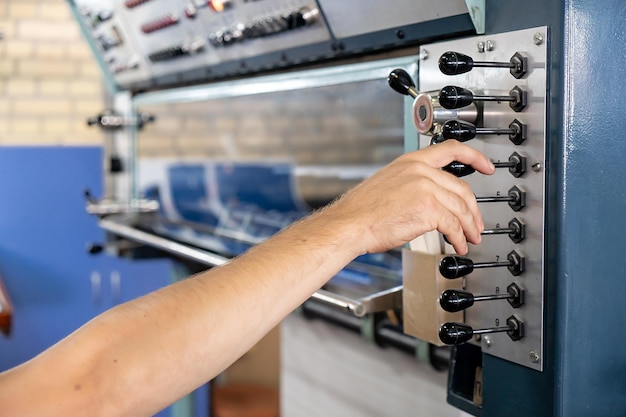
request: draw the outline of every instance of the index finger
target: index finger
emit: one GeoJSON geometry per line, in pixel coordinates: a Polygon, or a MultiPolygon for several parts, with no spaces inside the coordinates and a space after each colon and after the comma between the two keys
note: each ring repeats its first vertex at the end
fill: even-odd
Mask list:
{"type": "Polygon", "coordinates": [[[454,161],[470,165],[478,171],[484,174],[494,174],[495,168],[489,159],[480,152],[473,148],[463,144],[455,140],[447,140],[443,142],[429,146],[421,151],[421,159],[426,163],[435,168],[440,168],[445,166],[454,161]]]}

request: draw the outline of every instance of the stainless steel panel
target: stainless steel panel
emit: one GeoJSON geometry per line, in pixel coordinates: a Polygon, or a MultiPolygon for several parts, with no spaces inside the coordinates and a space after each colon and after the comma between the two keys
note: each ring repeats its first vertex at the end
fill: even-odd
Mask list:
{"type": "MultiPolygon", "coordinates": [[[[424,91],[438,90],[447,85],[455,85],[471,89],[476,94],[506,95],[515,85],[528,92],[528,107],[520,112],[513,111],[507,103],[486,103],[484,107],[484,127],[506,127],[516,118],[528,126],[528,137],[522,145],[515,145],[504,135],[483,135],[466,143],[483,152],[494,161],[506,161],[514,151],[528,157],[528,171],[520,178],[515,178],[505,169],[499,169],[491,178],[475,173],[465,178],[478,196],[506,195],[510,187],[517,186],[527,191],[527,207],[516,213],[505,203],[484,203],[480,205],[486,228],[505,227],[514,216],[526,224],[526,238],[519,244],[512,242],[507,235],[484,236],[481,244],[470,248],[469,257],[476,262],[502,260],[514,249],[526,257],[526,271],[516,278],[504,268],[478,269],[465,279],[465,288],[476,295],[504,292],[510,283],[515,282],[526,290],[526,303],[516,310],[506,301],[482,301],[466,310],[465,321],[475,328],[486,328],[505,325],[507,317],[516,314],[524,321],[525,338],[514,342],[504,333],[485,335],[479,340],[484,352],[541,371],[543,364],[543,303],[544,227],[546,112],[546,92],[547,28],[541,27],[519,31],[432,44],[422,46],[419,74],[419,90],[424,91]],[[528,58],[529,73],[521,79],[515,79],[506,68],[475,68],[467,74],[446,77],[438,68],[438,59],[445,51],[457,51],[471,56],[477,61],[508,62],[515,52],[519,52],[528,58]]],[[[421,135],[420,146],[428,146],[431,136],[421,135]]]]}

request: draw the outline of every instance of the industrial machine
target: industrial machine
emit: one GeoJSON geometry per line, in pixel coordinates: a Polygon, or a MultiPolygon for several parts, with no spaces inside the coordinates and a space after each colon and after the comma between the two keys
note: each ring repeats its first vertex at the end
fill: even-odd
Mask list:
{"type": "Polygon", "coordinates": [[[623,213],[624,191],[614,179],[622,174],[614,160],[624,148],[618,105],[624,83],[620,56],[624,56],[626,25],[622,2],[562,1],[394,1],[383,4],[374,1],[242,0],[137,0],[113,1],[69,0],[112,92],[111,108],[89,122],[112,132],[106,147],[107,194],[101,199],[89,198],[88,210],[101,217],[100,224],[110,235],[106,249],[131,257],[164,254],[204,267],[219,265],[315,207],[326,202],[398,154],[449,139],[466,142],[494,160],[497,173],[488,178],[457,162],[443,169],[471,183],[486,224],[482,244],[471,248],[466,258],[446,252],[445,237],[433,236],[437,250],[423,251],[418,243],[374,258],[358,260],[307,302],[309,312],[361,329],[354,316],[370,322],[371,338],[380,343],[446,353],[450,344],[448,402],[475,416],[614,416],[626,414],[622,325],[626,316],[620,297],[626,288],[619,261],[625,241],[623,213]],[[231,181],[246,170],[258,178],[270,176],[283,186],[263,194],[256,185],[242,192],[217,187],[217,205],[203,205],[216,178],[231,181]],[[241,157],[268,159],[268,164],[237,165],[241,157]],[[380,314],[393,312],[400,324],[380,320],[380,314]],[[343,114],[349,122],[336,121],[335,114],[343,114]],[[251,207],[252,198],[268,203],[251,207]],[[288,196],[276,202],[269,195],[288,196]]]}

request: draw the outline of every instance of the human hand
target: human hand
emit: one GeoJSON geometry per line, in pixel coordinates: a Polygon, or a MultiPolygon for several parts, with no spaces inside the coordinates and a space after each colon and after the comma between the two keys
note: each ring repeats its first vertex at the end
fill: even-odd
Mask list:
{"type": "Polygon", "coordinates": [[[449,140],[414,152],[404,154],[347,193],[325,211],[351,221],[363,232],[362,253],[376,253],[398,247],[431,230],[437,230],[446,236],[456,252],[463,255],[468,252],[467,242],[479,244],[484,225],[475,196],[466,182],[439,169],[455,160],[470,165],[483,174],[492,174],[495,170],[492,163],[477,150],[453,140],[449,140]]]}

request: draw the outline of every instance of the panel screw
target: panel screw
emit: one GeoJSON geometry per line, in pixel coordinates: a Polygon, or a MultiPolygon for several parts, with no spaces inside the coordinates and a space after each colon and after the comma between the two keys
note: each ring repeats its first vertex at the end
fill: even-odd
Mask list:
{"type": "Polygon", "coordinates": [[[494,43],[490,40],[487,40],[485,45],[486,51],[493,51],[493,50],[495,47],[494,43]]]}
{"type": "Polygon", "coordinates": [[[543,36],[540,32],[534,34],[533,39],[534,44],[538,46],[542,44],[543,42],[543,36]]]}
{"type": "Polygon", "coordinates": [[[423,49],[420,52],[420,57],[419,55],[420,60],[427,60],[429,56],[429,54],[427,50],[423,49]]]}
{"type": "Polygon", "coordinates": [[[542,167],[541,163],[537,162],[535,162],[532,166],[532,170],[536,172],[540,172],[542,168],[542,167]]]}
{"type": "Polygon", "coordinates": [[[531,351],[529,354],[529,359],[530,357],[531,362],[535,363],[539,362],[539,356],[535,351],[531,351]]]}
{"type": "Polygon", "coordinates": [[[483,338],[484,342],[487,347],[490,347],[492,343],[491,339],[487,336],[484,336],[483,338]]]}
{"type": "Polygon", "coordinates": [[[484,53],[485,51],[485,43],[483,42],[479,42],[477,45],[477,49],[479,53],[484,53]]]}

